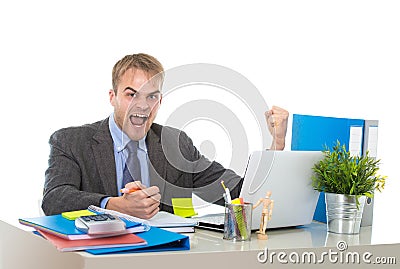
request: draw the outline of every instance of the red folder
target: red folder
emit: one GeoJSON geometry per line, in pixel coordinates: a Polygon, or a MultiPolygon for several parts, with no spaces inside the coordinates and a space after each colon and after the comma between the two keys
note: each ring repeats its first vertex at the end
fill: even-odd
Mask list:
{"type": "Polygon", "coordinates": [[[73,251],[80,250],[95,249],[115,247],[124,247],[146,245],[147,243],[145,240],[134,234],[126,234],[117,236],[100,238],[91,239],[71,240],[66,239],[44,231],[42,230],[38,230],[39,233],[57,247],[58,250],[63,251],[73,251]]]}

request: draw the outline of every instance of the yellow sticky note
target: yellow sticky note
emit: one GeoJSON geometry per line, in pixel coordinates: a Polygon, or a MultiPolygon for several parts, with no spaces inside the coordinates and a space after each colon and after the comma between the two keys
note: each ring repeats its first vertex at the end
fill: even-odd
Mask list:
{"type": "Polygon", "coordinates": [[[241,198],[237,198],[231,201],[233,202],[230,203],[235,204],[243,204],[243,199],[241,198]]]}
{"type": "Polygon", "coordinates": [[[61,216],[69,220],[75,220],[75,219],[80,217],[83,216],[95,215],[97,214],[93,212],[88,210],[77,210],[79,211],[74,211],[64,212],[60,215],[63,215],[61,216]]]}
{"type": "Polygon", "coordinates": [[[172,198],[171,200],[172,202],[174,214],[183,217],[190,217],[196,215],[196,213],[195,213],[192,201],[192,198],[172,198]]]}

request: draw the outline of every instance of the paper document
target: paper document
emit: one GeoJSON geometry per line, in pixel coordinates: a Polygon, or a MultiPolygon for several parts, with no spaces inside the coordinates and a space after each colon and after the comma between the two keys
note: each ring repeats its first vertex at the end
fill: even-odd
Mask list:
{"type": "Polygon", "coordinates": [[[210,203],[205,201],[193,193],[192,198],[194,207],[197,214],[191,218],[199,221],[199,227],[201,227],[219,231],[223,230],[224,218],[225,207],[220,205],[210,203]]]}
{"type": "Polygon", "coordinates": [[[205,201],[196,195],[193,194],[192,197],[193,204],[195,211],[198,214],[192,217],[193,218],[198,218],[209,215],[223,215],[225,211],[224,207],[220,205],[210,203],[205,201]]]}

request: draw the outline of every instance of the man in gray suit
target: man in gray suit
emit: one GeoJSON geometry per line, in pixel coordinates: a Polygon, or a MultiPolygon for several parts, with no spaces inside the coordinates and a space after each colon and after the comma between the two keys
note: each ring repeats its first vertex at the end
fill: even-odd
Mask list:
{"type": "MultiPolygon", "coordinates": [[[[180,197],[191,197],[192,191],[209,202],[223,204],[222,193],[220,182],[222,178],[231,192],[231,197],[239,196],[242,179],[231,170],[225,168],[219,163],[210,161],[199,152],[185,133],[172,127],[163,126],[153,123],[162,100],[161,90],[164,72],[161,63],[152,56],[141,53],[126,56],[115,64],[112,74],[113,89],[109,91],[110,102],[114,108],[114,112],[108,118],[95,123],[58,130],[50,138],[49,143],[51,148],[45,182],[42,208],[47,216],[67,211],[85,209],[90,205],[96,205],[146,219],[151,218],[160,210],[172,212],[171,198],[180,197]],[[135,168],[141,180],[134,180],[132,170],[126,175],[129,157],[128,148],[131,141],[136,141],[136,155],[140,166],[135,168]],[[125,183],[126,176],[133,178],[131,182],[125,183]]],[[[288,111],[275,106],[265,114],[268,128],[275,131],[274,144],[276,149],[283,149],[285,145],[285,138],[287,127],[288,111]]]]}

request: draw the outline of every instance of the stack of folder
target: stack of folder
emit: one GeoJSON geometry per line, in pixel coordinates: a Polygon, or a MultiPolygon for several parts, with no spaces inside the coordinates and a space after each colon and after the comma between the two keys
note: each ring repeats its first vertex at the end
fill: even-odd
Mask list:
{"type": "Polygon", "coordinates": [[[68,251],[87,250],[91,249],[112,248],[122,247],[143,246],[147,245],[147,242],[142,238],[134,234],[127,234],[115,236],[99,238],[70,240],[60,237],[52,233],[46,232],[42,230],[38,230],[37,232],[56,246],[58,250],[63,251],[68,251]]]}
{"type": "Polygon", "coordinates": [[[86,234],[76,229],[74,220],[65,218],[60,213],[59,215],[45,216],[33,218],[20,218],[19,221],[21,224],[29,226],[35,229],[35,233],[45,238],[53,244],[59,251],[71,251],[84,250],[90,253],[95,254],[124,253],[155,251],[186,250],[190,250],[189,238],[188,236],[165,230],[138,222],[123,219],[126,224],[126,229],[122,234],[111,236],[97,235],[95,236],[86,234]]]}

